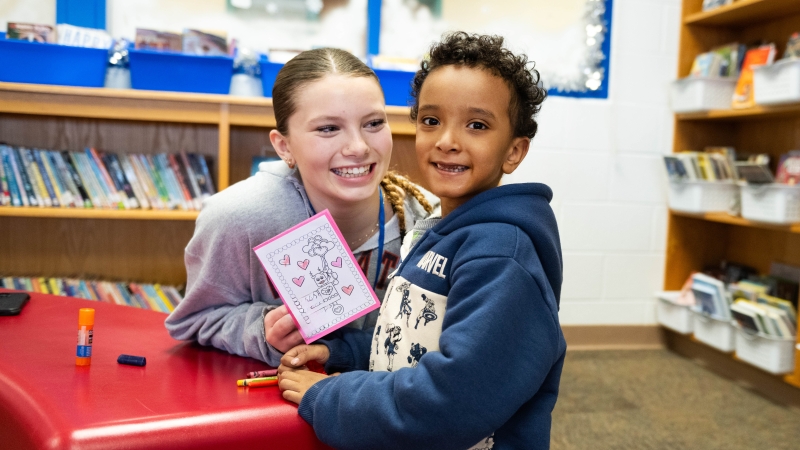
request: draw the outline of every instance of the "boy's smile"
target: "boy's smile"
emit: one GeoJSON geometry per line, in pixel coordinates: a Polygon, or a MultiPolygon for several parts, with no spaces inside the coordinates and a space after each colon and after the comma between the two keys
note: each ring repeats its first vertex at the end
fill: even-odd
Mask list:
{"type": "Polygon", "coordinates": [[[530,139],[526,137],[514,137],[510,115],[511,95],[509,87],[503,79],[486,70],[462,66],[448,65],[433,70],[424,81],[419,96],[419,107],[417,121],[416,149],[418,164],[433,193],[441,198],[443,216],[481,192],[497,186],[503,174],[512,172],[526,155],[530,139]]]}

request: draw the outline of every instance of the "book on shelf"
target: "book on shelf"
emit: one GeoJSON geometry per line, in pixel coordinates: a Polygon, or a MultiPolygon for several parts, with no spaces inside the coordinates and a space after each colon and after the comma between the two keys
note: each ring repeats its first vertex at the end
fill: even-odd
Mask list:
{"type": "Polygon", "coordinates": [[[733,181],[737,179],[737,171],[732,165],[731,155],[726,153],[720,153],[723,148],[715,147],[708,147],[705,152],[687,151],[680,152],[673,155],[665,155],[664,160],[668,176],[671,181],[733,181]]]}
{"type": "Polygon", "coordinates": [[[5,161],[1,149],[0,151],[0,206],[7,206],[12,204],[11,192],[9,186],[8,178],[6,174],[7,170],[5,165],[5,161]]]}
{"type": "Polygon", "coordinates": [[[720,320],[731,320],[730,303],[731,303],[730,296],[723,282],[715,278],[702,273],[696,273],[692,275],[692,289],[696,302],[696,308],[702,313],[713,317],[720,320]]]}
{"type": "Polygon", "coordinates": [[[796,185],[800,180],[800,150],[794,150],[783,155],[780,159],[776,173],[776,182],[791,185],[796,185]]]}
{"type": "Polygon", "coordinates": [[[173,52],[182,52],[182,39],[181,34],[141,28],[136,28],[134,45],[136,50],[149,50],[173,52]]]}
{"type": "Polygon", "coordinates": [[[202,155],[184,152],[173,154],[166,153],[151,155],[104,152],[89,147],[83,151],[55,151],[0,145],[0,206],[20,207],[27,206],[41,207],[163,210],[170,209],[199,210],[202,206],[203,201],[215,193],[212,180],[208,171],[208,164],[202,155]]]}
{"type": "Polygon", "coordinates": [[[108,49],[112,46],[113,40],[110,34],[104,30],[77,26],[64,23],[56,25],[57,35],[57,40],[58,44],[63,45],[89,48],[108,49]]]}
{"type": "Polygon", "coordinates": [[[57,33],[55,28],[51,25],[14,22],[7,22],[6,39],[23,40],[31,42],[50,43],[56,43],[57,39],[57,33]]]}
{"type": "Polygon", "coordinates": [[[690,72],[690,77],[733,78],[738,77],[746,49],[745,45],[734,42],[716,47],[710,51],[697,55],[694,60],[690,72]]]}
{"type": "Polygon", "coordinates": [[[741,328],[764,335],[780,338],[795,338],[797,332],[796,323],[791,320],[789,314],[784,310],[767,303],[758,303],[743,299],[737,299],[731,307],[732,316],[741,328]]]}
{"type": "Polygon", "coordinates": [[[762,65],[771,64],[775,59],[776,48],[774,44],[766,44],[747,51],[744,58],[733,96],[732,107],[737,109],[753,107],[755,105],[754,96],[754,78],[753,67],[757,65],[762,65]]]}
{"type": "Polygon", "coordinates": [[[139,208],[139,203],[133,192],[131,185],[124,175],[117,159],[108,153],[102,153],[99,157],[105,168],[105,172],[109,175],[114,188],[115,188],[125,209],[135,209],[139,208]]]}
{"type": "Polygon", "coordinates": [[[210,32],[193,29],[184,29],[182,36],[182,50],[184,54],[214,56],[228,56],[227,34],[223,31],[210,32]]]}
{"type": "Polygon", "coordinates": [[[766,184],[774,182],[774,177],[768,165],[763,164],[737,161],[735,164],[736,169],[741,179],[750,184],[766,184]]]}
{"type": "Polygon", "coordinates": [[[728,5],[734,2],[734,0],[703,0],[702,5],[702,11],[709,11],[723,6],[728,5]]]}
{"type": "Polygon", "coordinates": [[[180,292],[177,287],[157,284],[115,282],[100,280],[92,280],[73,278],[43,277],[14,277],[6,276],[0,278],[0,288],[19,290],[78,298],[146,309],[168,313],[172,311],[182,299],[180,292]]]}
{"type": "Polygon", "coordinates": [[[800,32],[794,32],[790,37],[787,43],[783,58],[785,59],[796,58],[800,58],[800,32]]]}

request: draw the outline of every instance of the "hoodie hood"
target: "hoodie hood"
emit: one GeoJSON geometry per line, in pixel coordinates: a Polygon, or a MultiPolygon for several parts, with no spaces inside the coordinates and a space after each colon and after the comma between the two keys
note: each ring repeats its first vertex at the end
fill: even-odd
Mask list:
{"type": "Polygon", "coordinates": [[[524,183],[500,186],[481,193],[455,209],[436,226],[436,232],[445,235],[467,226],[484,223],[505,223],[513,225],[524,231],[530,238],[543,264],[545,274],[559,303],[562,280],[563,261],[556,219],[549,203],[552,198],[552,191],[547,185],[539,183],[524,183]]]}

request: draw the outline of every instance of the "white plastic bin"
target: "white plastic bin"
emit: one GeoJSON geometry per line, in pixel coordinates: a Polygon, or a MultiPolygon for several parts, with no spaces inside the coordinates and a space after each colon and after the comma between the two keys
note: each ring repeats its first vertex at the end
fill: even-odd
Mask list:
{"type": "Polygon", "coordinates": [[[730,109],[736,83],[736,79],[722,78],[687,77],[672,82],[670,92],[672,110],[677,113],[698,112],[719,109],[730,109]]]}
{"type": "Polygon", "coordinates": [[[754,66],[754,99],[757,104],[762,104],[767,105],[794,102],[800,102],[800,59],[785,59],[777,62],[771,65],[754,66]]]}
{"type": "Polygon", "coordinates": [[[680,294],[680,291],[657,292],[657,319],[660,324],[672,330],[682,334],[691,334],[693,330],[693,319],[689,306],[676,304],[675,301],[680,294]]]}
{"type": "Polygon", "coordinates": [[[741,193],[742,217],[749,220],[779,224],[788,224],[800,221],[800,185],[788,185],[777,183],[765,184],[763,185],[740,183],[741,193]]]}
{"type": "Polygon", "coordinates": [[[723,320],[703,314],[695,310],[692,310],[694,318],[694,336],[697,340],[706,344],[723,352],[729,353],[734,351],[735,347],[735,329],[730,320],[723,320]]]}
{"type": "Polygon", "coordinates": [[[739,188],[736,184],[730,181],[670,181],[668,190],[669,206],[673,210],[692,213],[723,212],[735,211],[738,202],[739,188]]]}
{"type": "Polygon", "coordinates": [[[736,326],[735,349],[737,358],[770,373],[778,375],[794,371],[795,338],[780,338],[746,331],[736,326]]]}

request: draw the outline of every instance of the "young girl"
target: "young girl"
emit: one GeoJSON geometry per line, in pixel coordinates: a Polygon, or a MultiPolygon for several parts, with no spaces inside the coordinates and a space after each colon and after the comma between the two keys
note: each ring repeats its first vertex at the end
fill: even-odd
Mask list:
{"type": "MultiPolygon", "coordinates": [[[[270,132],[271,143],[283,161],[265,164],[259,173],[222,191],[208,200],[198,218],[194,235],[184,252],[188,278],[185,298],[165,321],[168,331],[175,339],[192,340],[236,354],[255,358],[277,367],[283,352],[301,343],[302,339],[263,270],[252,248],[325,209],[329,210],[376,292],[382,299],[386,286],[386,278],[399,262],[401,236],[421,217],[432,211],[431,204],[417,187],[404,178],[387,171],[392,151],[391,131],[386,121],[384,97],[376,76],[364,63],[345,51],[334,49],[318,49],[301,53],[286,64],[278,74],[273,90],[273,105],[278,127],[270,132]],[[384,237],[383,247],[377,240],[382,233],[384,237]],[[378,219],[382,210],[385,220],[382,224],[378,219]]],[[[349,325],[358,328],[373,328],[378,312],[374,311],[349,325]]]]}

